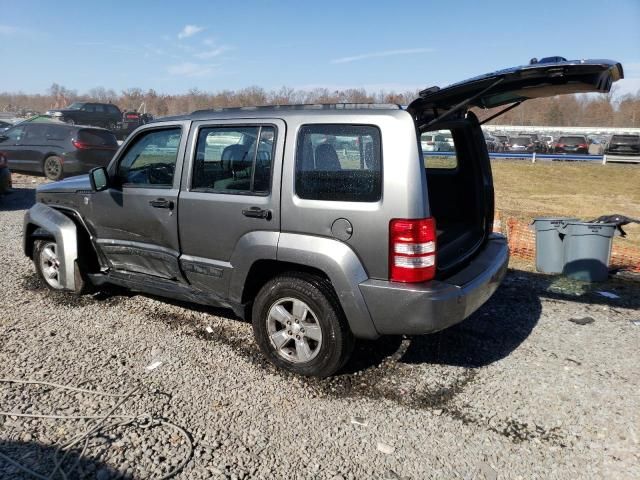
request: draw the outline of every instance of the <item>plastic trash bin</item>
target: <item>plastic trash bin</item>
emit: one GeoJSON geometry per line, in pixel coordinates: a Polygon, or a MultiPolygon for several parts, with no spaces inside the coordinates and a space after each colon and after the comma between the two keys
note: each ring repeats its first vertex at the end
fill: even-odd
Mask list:
{"type": "Polygon", "coordinates": [[[568,222],[574,222],[580,220],[576,218],[556,217],[540,217],[534,219],[532,223],[535,230],[536,246],[535,255],[536,267],[536,271],[544,273],[562,273],[564,265],[564,256],[563,241],[564,235],[561,231],[568,222]]]}
{"type": "Polygon", "coordinates": [[[612,240],[616,231],[616,224],[611,224],[580,222],[567,222],[562,230],[565,235],[564,244],[564,266],[563,273],[568,276],[577,280],[592,282],[605,281],[608,277],[612,240]]]}

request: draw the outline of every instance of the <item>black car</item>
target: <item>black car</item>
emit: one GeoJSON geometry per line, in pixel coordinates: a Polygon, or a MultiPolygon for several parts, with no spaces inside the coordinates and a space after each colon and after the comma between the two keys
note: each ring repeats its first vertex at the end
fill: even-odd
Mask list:
{"type": "Polygon", "coordinates": [[[115,129],[118,123],[122,121],[123,116],[121,111],[116,105],[103,103],[76,102],[63,109],[53,109],[46,112],[47,115],[73,125],[75,124],[99,126],[111,130],[115,129]]]}
{"type": "Polygon", "coordinates": [[[640,155],[640,135],[613,135],[608,145],[606,153],[614,155],[640,155]]]}
{"type": "Polygon", "coordinates": [[[152,114],[142,113],[132,110],[123,112],[121,121],[117,125],[115,129],[112,129],[117,138],[123,140],[138,127],[147,123],[153,120],[152,114]]]}
{"type": "Polygon", "coordinates": [[[576,154],[588,154],[588,144],[587,140],[585,136],[561,136],[558,140],[555,146],[555,153],[576,154]]]}
{"type": "Polygon", "coordinates": [[[0,158],[4,158],[12,170],[28,173],[44,174],[49,180],[57,180],[69,175],[85,173],[97,166],[107,166],[118,146],[115,136],[107,130],[91,127],[80,127],[53,121],[49,123],[23,123],[15,126],[0,134],[0,158]]]}
{"type": "Polygon", "coordinates": [[[0,132],[6,130],[12,126],[13,126],[13,124],[9,122],[1,120],[0,121],[0,132]]]}

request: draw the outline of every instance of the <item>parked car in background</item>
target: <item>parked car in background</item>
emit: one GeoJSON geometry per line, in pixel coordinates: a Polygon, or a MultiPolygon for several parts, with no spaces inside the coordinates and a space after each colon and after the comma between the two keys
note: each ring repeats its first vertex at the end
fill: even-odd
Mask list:
{"type": "Polygon", "coordinates": [[[49,180],[59,180],[65,176],[84,173],[95,167],[107,165],[118,147],[117,141],[114,135],[105,129],[70,125],[60,122],[51,121],[47,123],[41,122],[36,123],[24,122],[13,127],[0,134],[0,156],[4,157],[12,170],[28,173],[44,174],[49,180]]]}
{"type": "Polygon", "coordinates": [[[508,152],[523,152],[534,153],[534,144],[529,136],[515,136],[513,137],[509,137],[508,148],[508,152]]]}
{"type": "Polygon", "coordinates": [[[422,150],[426,152],[448,152],[453,150],[447,139],[444,135],[438,134],[427,134],[421,136],[421,142],[422,150]]]}
{"type": "Polygon", "coordinates": [[[507,135],[493,135],[500,143],[502,147],[503,152],[508,150],[508,146],[509,140],[507,135]]]}
{"type": "Polygon", "coordinates": [[[541,135],[540,138],[541,145],[543,146],[543,152],[546,153],[553,152],[554,137],[550,135],[541,135]]]}
{"type": "Polygon", "coordinates": [[[503,151],[503,147],[501,143],[497,138],[487,134],[484,135],[486,146],[487,144],[487,150],[490,152],[499,152],[503,151]]]}
{"type": "Polygon", "coordinates": [[[103,127],[112,130],[116,128],[118,124],[123,118],[122,113],[118,107],[112,104],[88,102],[76,102],[63,109],[56,109],[48,110],[45,114],[69,124],[89,125],[103,127]]]}
{"type": "Polygon", "coordinates": [[[121,120],[112,131],[119,140],[123,140],[137,128],[141,125],[148,123],[153,120],[153,115],[145,113],[140,113],[134,110],[129,111],[123,111],[121,120]]]}
{"type": "Polygon", "coordinates": [[[13,126],[13,124],[7,121],[1,120],[0,121],[0,132],[4,131],[13,126]]]}
{"type": "Polygon", "coordinates": [[[0,152],[0,194],[5,194],[11,191],[12,186],[11,173],[10,169],[9,169],[6,157],[0,152]]]}
{"type": "Polygon", "coordinates": [[[586,137],[577,135],[572,135],[570,136],[561,136],[555,145],[555,153],[578,154],[588,154],[588,143],[586,137]]]}
{"type": "Polygon", "coordinates": [[[640,135],[613,135],[610,140],[606,151],[607,154],[616,155],[640,155],[640,135]]]}
{"type": "Polygon", "coordinates": [[[522,132],[518,134],[518,136],[522,136],[529,137],[533,146],[533,150],[537,153],[541,153],[544,151],[544,147],[540,139],[539,135],[535,133],[530,133],[522,132]]]}

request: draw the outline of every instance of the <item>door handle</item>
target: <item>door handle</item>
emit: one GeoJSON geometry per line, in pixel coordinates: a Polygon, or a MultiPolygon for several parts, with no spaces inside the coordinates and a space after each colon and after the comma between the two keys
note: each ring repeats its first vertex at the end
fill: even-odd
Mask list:
{"type": "Polygon", "coordinates": [[[174,202],[173,201],[162,198],[157,198],[159,199],[151,200],[149,203],[152,207],[157,208],[165,208],[171,210],[173,210],[174,206],[174,202]]]}
{"type": "Polygon", "coordinates": [[[272,216],[272,211],[268,209],[262,209],[258,207],[252,207],[249,209],[243,209],[242,214],[247,217],[254,218],[259,218],[267,220],[271,220],[272,216]]]}

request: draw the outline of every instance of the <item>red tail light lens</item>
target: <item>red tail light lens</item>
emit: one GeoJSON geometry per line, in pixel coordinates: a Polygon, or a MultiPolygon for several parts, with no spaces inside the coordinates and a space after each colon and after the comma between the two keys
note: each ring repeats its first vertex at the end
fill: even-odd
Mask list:
{"type": "Polygon", "coordinates": [[[428,281],[435,277],[436,267],[436,230],[435,219],[431,218],[423,219],[395,219],[390,222],[390,233],[389,256],[390,265],[389,269],[391,281],[412,283],[428,281]]]}
{"type": "Polygon", "coordinates": [[[98,145],[82,142],[77,140],[73,140],[72,143],[76,149],[82,149],[105,150],[115,150],[118,148],[117,145],[98,145]]]}
{"type": "Polygon", "coordinates": [[[139,115],[137,114],[126,114],[126,118],[129,119],[138,119],[139,117],[139,115]]]}
{"type": "Polygon", "coordinates": [[[560,143],[555,146],[559,148],[564,148],[565,146],[566,145],[560,143]]]}
{"type": "Polygon", "coordinates": [[[580,148],[587,148],[587,144],[581,144],[577,146],[580,148]]]}

